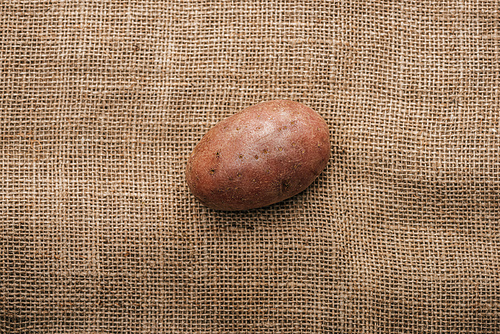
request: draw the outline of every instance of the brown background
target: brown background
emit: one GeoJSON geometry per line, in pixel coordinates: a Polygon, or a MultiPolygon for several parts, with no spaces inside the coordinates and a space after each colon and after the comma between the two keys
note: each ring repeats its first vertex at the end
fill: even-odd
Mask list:
{"type": "Polygon", "coordinates": [[[2,1],[0,10],[0,332],[105,333],[206,333],[491,332],[500,331],[500,14],[498,1],[146,1],[2,1]],[[187,191],[183,173],[188,155],[205,132],[222,119],[250,105],[278,98],[296,100],[313,108],[323,116],[331,129],[332,158],[321,177],[302,194],[272,207],[241,213],[214,212],[201,206],[187,191]]]}

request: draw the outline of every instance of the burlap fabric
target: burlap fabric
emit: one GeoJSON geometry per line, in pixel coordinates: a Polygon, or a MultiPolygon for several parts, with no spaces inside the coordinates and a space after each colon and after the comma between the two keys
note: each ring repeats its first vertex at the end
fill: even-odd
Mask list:
{"type": "Polygon", "coordinates": [[[0,333],[257,333],[500,332],[500,58],[500,14],[498,1],[282,1],[3,1],[0,6],[0,333]],[[218,121],[254,103],[281,98],[302,102],[322,114],[331,129],[332,157],[322,176],[302,194],[272,207],[239,213],[214,212],[200,205],[188,192],[183,174],[188,155],[202,135],[218,121]]]}

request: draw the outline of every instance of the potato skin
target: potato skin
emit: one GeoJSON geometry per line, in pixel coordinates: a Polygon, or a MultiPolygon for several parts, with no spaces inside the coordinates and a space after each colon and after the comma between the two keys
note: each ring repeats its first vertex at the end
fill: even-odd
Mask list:
{"type": "Polygon", "coordinates": [[[194,149],[188,161],[186,171],[186,179],[189,189],[198,200],[209,208],[228,211],[252,209],[271,205],[300,193],[312,183],[327,165],[330,155],[329,130],[323,118],[310,108],[300,103],[286,100],[275,100],[254,105],[222,121],[208,131],[194,149]]]}

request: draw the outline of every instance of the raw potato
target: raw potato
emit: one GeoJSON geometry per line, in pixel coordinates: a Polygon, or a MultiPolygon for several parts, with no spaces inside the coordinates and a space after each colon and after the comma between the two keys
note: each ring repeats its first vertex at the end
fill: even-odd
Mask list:
{"type": "Polygon", "coordinates": [[[222,121],[208,131],[195,148],[187,163],[186,180],[190,190],[198,200],[208,207],[219,210],[245,210],[267,206],[298,194],[309,186],[325,168],[330,156],[329,130],[323,118],[309,107],[296,102],[284,100],[278,100],[262,103],[252,106],[222,121]]]}

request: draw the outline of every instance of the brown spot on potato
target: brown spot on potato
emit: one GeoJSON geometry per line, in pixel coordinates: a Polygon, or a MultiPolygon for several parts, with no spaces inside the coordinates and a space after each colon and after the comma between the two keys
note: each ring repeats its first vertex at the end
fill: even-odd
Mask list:
{"type": "Polygon", "coordinates": [[[268,154],[268,150],[266,149],[265,149],[261,151],[265,154],[268,154]]]}
{"type": "Polygon", "coordinates": [[[291,184],[289,180],[283,180],[281,184],[281,191],[282,193],[287,191],[290,187],[291,184]]]}
{"type": "Polygon", "coordinates": [[[244,155],[243,157],[243,154],[240,154],[238,155],[239,159],[243,159],[244,155]]]}
{"type": "Polygon", "coordinates": [[[260,156],[256,155],[253,157],[257,160],[260,158],[258,157],[260,156]]]}
{"type": "Polygon", "coordinates": [[[281,151],[279,152],[283,151],[283,147],[278,147],[278,151],[281,151]]]}
{"type": "Polygon", "coordinates": [[[215,169],[210,169],[209,173],[210,175],[214,175],[215,173],[215,169]]]}

